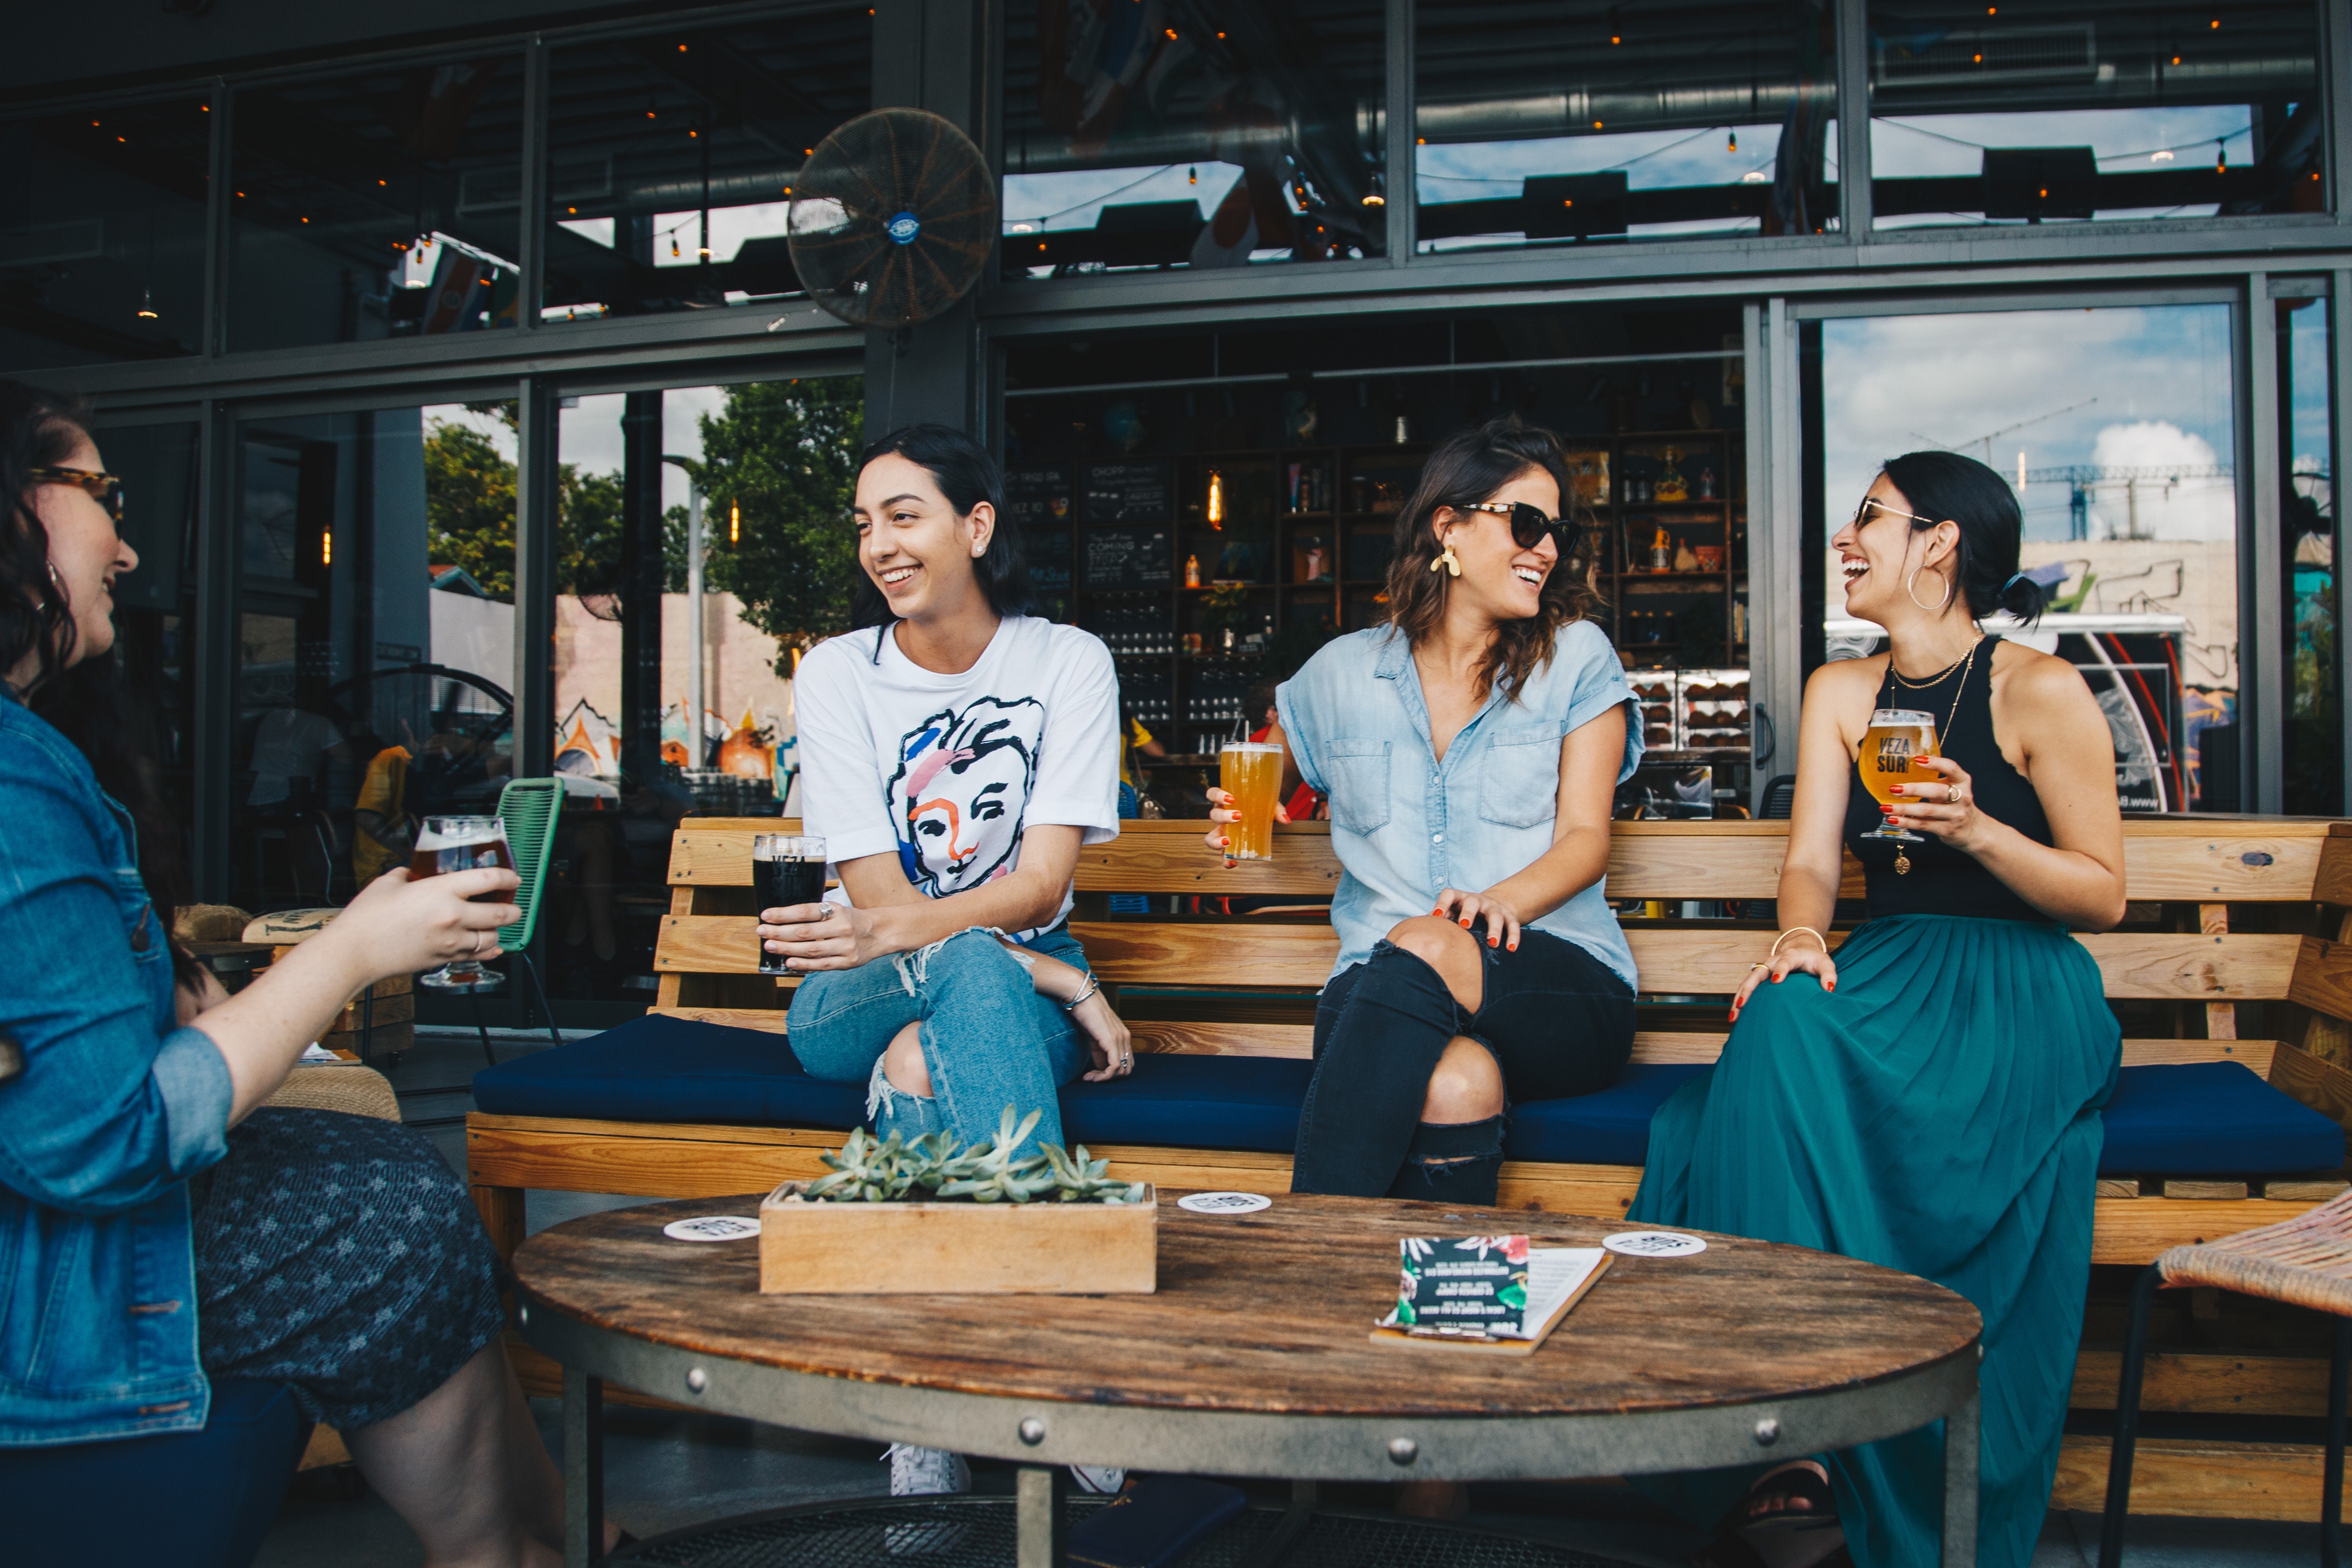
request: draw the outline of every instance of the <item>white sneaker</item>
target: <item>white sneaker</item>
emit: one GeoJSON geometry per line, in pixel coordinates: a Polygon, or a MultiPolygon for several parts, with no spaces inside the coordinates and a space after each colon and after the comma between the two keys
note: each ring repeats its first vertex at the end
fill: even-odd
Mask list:
{"type": "Polygon", "coordinates": [[[1071,1464],[1068,1469],[1080,1492],[1107,1496],[1118,1494],[1125,1487],[1127,1472],[1123,1468],[1105,1467],[1071,1464]]]}
{"type": "MultiPolygon", "coordinates": [[[[903,1443],[892,1445],[886,1456],[890,1464],[892,1497],[955,1495],[969,1491],[971,1479],[968,1463],[961,1456],[935,1448],[903,1443]]],[[[969,1531],[966,1522],[950,1520],[924,1519],[889,1522],[884,1529],[886,1552],[892,1557],[929,1555],[950,1551],[960,1544],[969,1531]]]]}
{"type": "Polygon", "coordinates": [[[971,1474],[968,1463],[961,1456],[942,1450],[904,1443],[892,1444],[885,1456],[890,1463],[890,1492],[893,1497],[961,1494],[971,1490],[971,1474]]]}

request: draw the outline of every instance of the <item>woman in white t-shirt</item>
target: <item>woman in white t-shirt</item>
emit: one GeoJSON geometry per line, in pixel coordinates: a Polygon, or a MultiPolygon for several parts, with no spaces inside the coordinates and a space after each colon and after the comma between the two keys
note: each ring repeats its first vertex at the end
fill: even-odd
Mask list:
{"type": "Polygon", "coordinates": [[[1062,1143],[1056,1089],[1073,1079],[1125,1076],[1133,1064],[1128,1030],[1108,1006],[1066,925],[1079,848],[1118,835],[1118,732],[1116,673],[1105,644],[1087,632],[1026,615],[1033,595],[1014,532],[1000,526],[1002,485],[995,462],[965,434],[940,425],[913,425],[882,438],[864,453],[855,497],[859,630],[824,642],[802,661],[794,680],[807,832],[824,837],[840,888],[827,903],[763,910],[760,938],[805,978],[789,1007],[789,1046],[812,1077],[869,1083],[868,1113],[878,1134],[948,1132],[966,1145],[993,1135],[1004,1111],[1041,1113],[1033,1142],[1062,1143]]]}

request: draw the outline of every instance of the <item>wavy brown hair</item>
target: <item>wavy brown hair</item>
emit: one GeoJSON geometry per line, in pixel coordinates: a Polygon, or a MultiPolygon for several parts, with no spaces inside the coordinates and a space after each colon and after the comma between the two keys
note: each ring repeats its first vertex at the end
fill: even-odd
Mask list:
{"type": "Polygon", "coordinates": [[[9,516],[0,529],[0,673],[12,672],[30,655],[35,657],[35,673],[25,695],[54,681],[71,663],[77,635],[70,608],[49,570],[47,533],[34,507],[33,467],[62,465],[87,436],[88,412],[77,399],[9,381],[0,381],[0,492],[8,497],[9,516]]]}
{"type": "MultiPolygon", "coordinates": [[[[1571,486],[1561,444],[1555,434],[1507,416],[1449,437],[1432,451],[1416,490],[1397,516],[1395,545],[1386,585],[1390,620],[1417,647],[1442,622],[1453,578],[1432,568],[1441,553],[1433,525],[1435,511],[1490,500],[1500,488],[1531,468],[1549,474],[1559,486],[1564,512],[1570,507],[1571,486]]],[[[1507,693],[1516,693],[1551,659],[1558,632],[1600,608],[1592,547],[1598,533],[1589,514],[1577,517],[1586,526],[1577,547],[1547,575],[1537,616],[1501,623],[1478,674],[1477,695],[1481,702],[1497,682],[1507,693]]]]}

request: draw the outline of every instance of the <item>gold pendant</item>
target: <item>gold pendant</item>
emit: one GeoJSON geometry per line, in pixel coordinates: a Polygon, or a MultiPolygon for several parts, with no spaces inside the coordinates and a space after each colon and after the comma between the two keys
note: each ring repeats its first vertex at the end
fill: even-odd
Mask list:
{"type": "Polygon", "coordinates": [[[1894,868],[1897,874],[1907,874],[1912,868],[1906,851],[1898,846],[1897,854],[1894,862],[1894,868]]]}

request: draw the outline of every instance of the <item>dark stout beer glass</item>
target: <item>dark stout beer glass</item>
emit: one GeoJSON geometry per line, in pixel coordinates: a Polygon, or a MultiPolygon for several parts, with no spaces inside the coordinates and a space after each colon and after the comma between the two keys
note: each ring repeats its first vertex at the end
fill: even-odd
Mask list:
{"type": "MultiPolygon", "coordinates": [[[[761,915],[772,909],[820,903],[824,896],[827,856],[825,841],[823,838],[778,834],[755,835],[752,851],[754,885],[761,915]]],[[[782,956],[770,953],[761,943],[759,958],[759,973],[781,977],[791,973],[782,956]]]]}
{"type": "MultiPolygon", "coordinates": [[[[493,817],[425,817],[417,837],[410,868],[413,881],[446,873],[476,869],[514,869],[503,821],[493,817]]],[[[483,968],[478,960],[464,957],[418,977],[418,983],[437,988],[487,991],[503,986],[504,977],[483,968]]],[[[509,894],[495,891],[476,895],[471,902],[508,902],[509,894]]]]}

